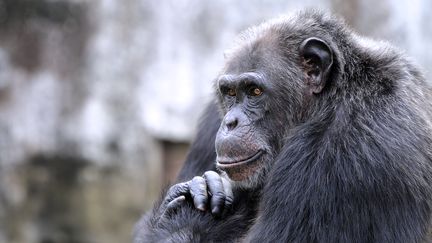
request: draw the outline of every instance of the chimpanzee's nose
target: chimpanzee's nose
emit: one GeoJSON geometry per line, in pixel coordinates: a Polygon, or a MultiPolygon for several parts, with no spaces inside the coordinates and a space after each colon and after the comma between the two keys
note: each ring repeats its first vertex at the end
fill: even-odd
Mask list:
{"type": "Polygon", "coordinates": [[[224,121],[226,127],[228,131],[230,131],[236,128],[238,124],[238,120],[237,116],[234,115],[229,113],[225,116],[224,121]]]}

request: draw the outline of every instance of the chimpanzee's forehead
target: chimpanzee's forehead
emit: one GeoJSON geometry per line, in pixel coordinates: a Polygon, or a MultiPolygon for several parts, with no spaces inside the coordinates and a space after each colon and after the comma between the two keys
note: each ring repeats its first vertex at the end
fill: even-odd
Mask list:
{"type": "Polygon", "coordinates": [[[225,68],[225,73],[228,74],[239,74],[247,72],[254,72],[258,70],[259,69],[263,68],[263,60],[262,56],[258,55],[257,53],[249,52],[245,50],[241,50],[243,51],[236,53],[234,58],[227,60],[225,68]]]}
{"type": "Polygon", "coordinates": [[[246,72],[252,72],[263,71],[263,69],[271,69],[273,66],[281,64],[285,58],[288,47],[281,45],[279,36],[269,31],[248,42],[240,46],[238,46],[230,52],[226,61],[225,70],[224,68],[225,73],[234,74],[238,74],[246,72]]]}

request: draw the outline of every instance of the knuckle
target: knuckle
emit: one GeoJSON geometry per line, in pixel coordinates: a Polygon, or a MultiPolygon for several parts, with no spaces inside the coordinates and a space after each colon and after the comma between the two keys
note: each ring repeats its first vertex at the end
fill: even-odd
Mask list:
{"type": "Polygon", "coordinates": [[[191,194],[194,198],[203,197],[207,197],[207,195],[206,188],[202,186],[199,187],[191,190],[191,194]]]}
{"type": "Polygon", "coordinates": [[[204,177],[212,177],[219,176],[216,172],[212,171],[207,171],[204,173],[204,177]]]}
{"type": "Polygon", "coordinates": [[[222,198],[220,199],[225,199],[226,196],[225,193],[224,193],[220,191],[218,192],[216,192],[213,196],[213,197],[222,198]]]}
{"type": "Polygon", "coordinates": [[[183,189],[187,188],[188,184],[187,186],[187,183],[183,182],[184,183],[178,183],[173,185],[169,188],[168,193],[172,193],[180,191],[183,189]]]}
{"type": "Polygon", "coordinates": [[[195,194],[197,196],[195,197],[202,198],[207,198],[207,194],[206,191],[201,190],[195,194]]]}
{"type": "Polygon", "coordinates": [[[195,176],[194,178],[193,176],[192,182],[195,182],[193,183],[197,182],[198,182],[198,183],[203,181],[204,179],[200,176],[195,176]]]}
{"type": "Polygon", "coordinates": [[[178,184],[178,187],[182,189],[187,189],[189,187],[189,183],[188,182],[185,182],[178,184]]]}
{"type": "Polygon", "coordinates": [[[168,189],[168,194],[174,193],[179,187],[179,185],[177,184],[173,185],[168,189]]]}

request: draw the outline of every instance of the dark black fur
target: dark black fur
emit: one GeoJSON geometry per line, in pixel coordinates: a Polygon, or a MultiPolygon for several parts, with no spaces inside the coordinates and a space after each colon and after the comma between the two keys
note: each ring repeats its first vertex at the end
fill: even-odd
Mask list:
{"type": "MultiPolygon", "coordinates": [[[[241,240],[248,229],[252,226],[244,241],[253,242],[431,242],[429,235],[431,223],[432,191],[432,99],[431,90],[416,67],[411,64],[401,53],[385,43],[370,42],[354,34],[340,21],[321,13],[306,11],[289,18],[273,21],[252,29],[245,33],[246,38],[231,54],[226,70],[240,72],[259,69],[265,65],[269,82],[278,88],[270,112],[280,112],[286,117],[282,126],[273,128],[285,135],[284,143],[270,171],[261,198],[259,189],[235,194],[235,206],[230,215],[221,220],[213,218],[209,213],[199,212],[188,205],[182,208],[170,218],[156,224],[157,212],[138,224],[136,242],[154,242],[167,240],[171,242],[201,242],[241,240]],[[328,43],[333,52],[335,62],[325,87],[319,94],[309,94],[299,91],[305,86],[301,63],[297,50],[302,41],[310,37],[317,37],[328,43]],[[258,201],[260,205],[257,219],[255,208],[258,201]],[[256,55],[264,50],[267,55],[256,55]]],[[[192,149],[181,175],[181,181],[214,168],[207,159],[215,159],[214,147],[207,143],[213,141],[220,119],[216,118],[214,107],[210,106],[209,114],[192,149]]]]}

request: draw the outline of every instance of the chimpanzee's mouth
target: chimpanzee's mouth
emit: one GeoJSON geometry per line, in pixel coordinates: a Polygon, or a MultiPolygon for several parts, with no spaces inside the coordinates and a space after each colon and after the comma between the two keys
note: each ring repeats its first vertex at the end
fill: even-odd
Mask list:
{"type": "Polygon", "coordinates": [[[232,166],[236,165],[249,163],[259,159],[264,153],[264,151],[262,150],[258,150],[256,153],[251,156],[244,159],[236,160],[232,160],[222,161],[218,160],[217,163],[222,166],[225,167],[225,166],[228,167],[232,165],[232,166]]]}

